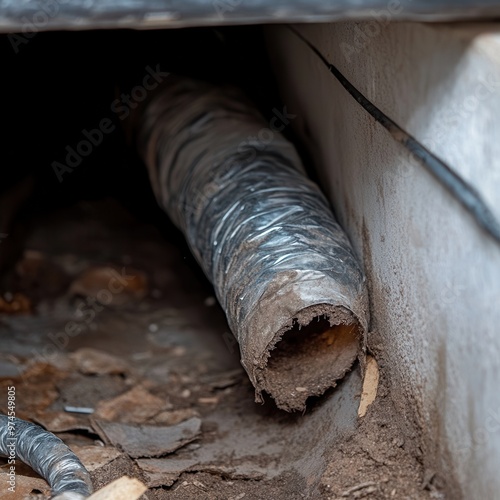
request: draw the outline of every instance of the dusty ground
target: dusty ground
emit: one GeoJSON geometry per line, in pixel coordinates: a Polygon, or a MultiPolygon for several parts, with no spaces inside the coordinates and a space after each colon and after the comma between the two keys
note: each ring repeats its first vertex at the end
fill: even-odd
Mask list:
{"type": "MultiPolygon", "coordinates": [[[[271,400],[262,406],[254,404],[252,388],[239,363],[238,351],[211,290],[184,247],[175,245],[155,228],[141,223],[113,201],[86,203],[34,220],[25,243],[25,252],[3,284],[1,308],[0,408],[5,411],[7,386],[16,385],[16,416],[34,421],[59,435],[76,452],[91,472],[96,489],[125,474],[136,477],[149,486],[145,499],[276,499],[327,498],[416,499],[445,498],[438,490],[439,478],[423,470],[414,444],[400,433],[383,372],[377,398],[363,419],[357,417],[361,387],[359,366],[335,390],[312,402],[305,414],[287,414],[276,409],[271,400]],[[86,414],[64,411],[67,406],[83,407],[94,413],[86,414]]],[[[18,466],[18,493],[9,495],[4,488],[0,498],[48,498],[47,485],[26,467],[18,466]]]]}

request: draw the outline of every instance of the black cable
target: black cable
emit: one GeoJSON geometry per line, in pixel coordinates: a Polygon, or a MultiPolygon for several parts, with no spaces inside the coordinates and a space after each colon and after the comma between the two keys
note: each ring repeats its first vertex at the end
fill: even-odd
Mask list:
{"type": "Polygon", "coordinates": [[[475,188],[460,176],[442,160],[432,153],[379,109],[370,101],[340,72],[338,68],[331,64],[315,46],[294,28],[288,25],[287,27],[309,47],[325,65],[337,80],[362,107],[379,123],[387,130],[396,141],[400,143],[413,155],[420,160],[421,164],[466,208],[480,226],[492,236],[496,242],[500,244],[500,224],[475,188]]]}

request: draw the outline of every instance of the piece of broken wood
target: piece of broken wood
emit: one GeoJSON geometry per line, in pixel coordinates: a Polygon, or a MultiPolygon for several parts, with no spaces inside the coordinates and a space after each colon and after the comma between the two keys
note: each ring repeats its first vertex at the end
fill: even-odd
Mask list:
{"type": "Polygon", "coordinates": [[[373,403],[376,398],[379,380],[379,370],[378,365],[374,357],[368,355],[366,358],[365,373],[361,397],[358,412],[358,417],[365,417],[368,407],[373,403]]]}
{"type": "Polygon", "coordinates": [[[143,483],[136,479],[125,476],[120,478],[108,484],[108,485],[91,495],[87,500],[136,500],[140,498],[143,493],[148,489],[143,483]]]}

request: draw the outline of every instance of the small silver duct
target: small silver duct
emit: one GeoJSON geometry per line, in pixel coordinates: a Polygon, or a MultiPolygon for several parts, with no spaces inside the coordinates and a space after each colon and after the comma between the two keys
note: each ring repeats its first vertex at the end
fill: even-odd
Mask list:
{"type": "Polygon", "coordinates": [[[20,460],[29,466],[47,481],[51,488],[53,500],[78,500],[86,498],[92,493],[92,483],[88,472],[74,453],[59,438],[35,424],[19,419],[0,414],[0,455],[13,460],[20,460]]]}

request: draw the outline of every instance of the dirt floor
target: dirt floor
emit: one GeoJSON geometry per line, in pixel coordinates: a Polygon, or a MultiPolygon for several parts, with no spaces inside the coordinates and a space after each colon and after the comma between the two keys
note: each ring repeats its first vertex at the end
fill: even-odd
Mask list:
{"type": "MultiPolygon", "coordinates": [[[[288,414],[276,409],[272,401],[255,405],[253,390],[239,362],[238,349],[210,287],[197,268],[185,246],[179,246],[153,226],[139,221],[115,201],[81,202],[73,207],[32,219],[21,257],[4,281],[0,323],[2,350],[0,361],[0,410],[6,411],[7,386],[16,386],[16,416],[38,423],[62,438],[77,454],[90,471],[96,489],[125,474],[142,480],[149,488],[143,499],[281,499],[324,498],[417,499],[444,498],[434,473],[423,470],[416,448],[399,430],[383,371],[377,396],[364,418],[358,418],[362,382],[358,365],[335,390],[311,402],[305,414],[288,414]]],[[[17,493],[8,494],[6,474],[0,474],[0,498],[48,498],[47,484],[26,467],[18,466],[17,493]]]]}

